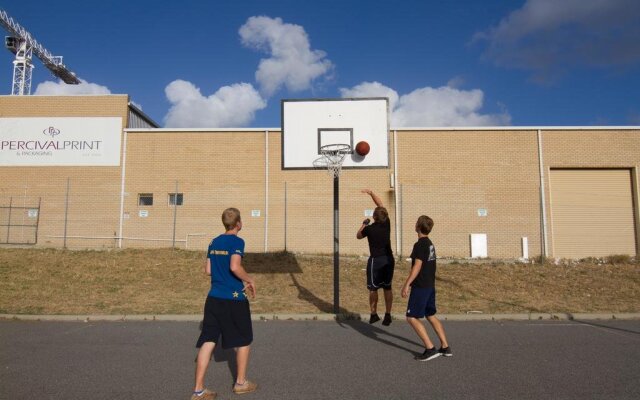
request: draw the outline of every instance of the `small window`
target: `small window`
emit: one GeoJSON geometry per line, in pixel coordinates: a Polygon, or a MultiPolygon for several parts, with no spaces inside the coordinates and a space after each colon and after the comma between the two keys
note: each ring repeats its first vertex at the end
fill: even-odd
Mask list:
{"type": "Polygon", "coordinates": [[[152,206],[153,204],[153,194],[151,193],[140,193],[138,196],[138,205],[141,206],[152,206]]]}
{"type": "Polygon", "coordinates": [[[179,206],[183,204],[183,193],[169,193],[169,205],[172,206],[176,205],[179,206]]]}

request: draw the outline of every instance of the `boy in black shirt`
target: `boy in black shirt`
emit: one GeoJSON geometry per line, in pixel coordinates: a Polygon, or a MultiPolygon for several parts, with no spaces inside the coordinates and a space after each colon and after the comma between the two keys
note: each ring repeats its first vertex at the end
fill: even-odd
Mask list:
{"type": "Polygon", "coordinates": [[[394,260],[390,240],[390,223],[388,212],[379,197],[369,189],[365,189],[361,192],[369,194],[376,205],[373,215],[374,223],[369,226],[369,219],[365,220],[356,235],[359,240],[367,237],[370,251],[370,255],[367,265],[367,287],[369,291],[369,300],[371,313],[369,323],[371,324],[380,320],[377,313],[378,293],[378,289],[382,287],[384,294],[386,311],[382,324],[386,326],[390,325],[392,321],[391,312],[393,297],[391,285],[394,271],[394,260]]]}
{"type": "Polygon", "coordinates": [[[414,245],[411,255],[412,265],[411,271],[402,289],[401,295],[404,299],[410,293],[406,315],[407,320],[425,345],[424,354],[416,356],[416,360],[427,361],[435,358],[441,355],[446,356],[453,356],[447,341],[444,329],[440,321],[435,317],[436,311],[435,288],[436,258],[435,248],[428,236],[434,224],[433,220],[429,216],[422,215],[417,220],[415,229],[418,235],[418,240],[414,245]],[[419,319],[425,316],[440,339],[441,347],[437,351],[429,337],[425,327],[419,319]]]}

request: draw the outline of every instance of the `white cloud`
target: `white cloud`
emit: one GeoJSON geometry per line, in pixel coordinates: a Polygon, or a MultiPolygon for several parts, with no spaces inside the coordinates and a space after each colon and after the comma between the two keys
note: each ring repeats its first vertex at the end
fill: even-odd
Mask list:
{"type": "Polygon", "coordinates": [[[564,69],[575,66],[612,67],[626,66],[640,62],[640,23],[640,2],[636,0],[527,0],[524,5],[504,18],[495,26],[474,35],[473,42],[487,41],[487,47],[483,55],[487,59],[500,66],[532,70],[536,79],[543,81],[548,80],[564,69]]]}
{"type": "Polygon", "coordinates": [[[462,90],[447,86],[438,88],[426,87],[417,89],[405,95],[399,96],[396,91],[377,82],[364,82],[350,89],[340,88],[342,97],[389,97],[391,112],[391,125],[397,127],[456,126],[492,126],[507,125],[511,123],[511,116],[505,111],[499,114],[481,114],[479,110],[483,107],[484,94],[480,89],[470,90],[462,90]]]}
{"type": "Polygon", "coordinates": [[[102,86],[94,83],[90,83],[84,80],[80,79],[81,83],[76,85],[72,84],[67,84],[61,81],[56,82],[52,81],[47,81],[39,83],[33,95],[58,95],[62,96],[69,95],[107,95],[112,93],[106,86],[102,86]]]}
{"type": "Polygon", "coordinates": [[[260,86],[262,92],[269,96],[273,95],[282,86],[293,92],[309,89],[313,81],[331,72],[333,68],[331,61],[325,58],[327,54],[320,50],[312,50],[310,45],[308,36],[303,27],[294,24],[284,23],[281,18],[272,18],[264,16],[255,16],[249,18],[239,31],[243,45],[267,53],[270,57],[261,60],[255,75],[256,80],[260,86]]]}
{"type": "Polygon", "coordinates": [[[222,87],[213,94],[209,96],[202,95],[199,88],[190,82],[182,80],[175,80],[165,87],[165,94],[172,105],[164,118],[165,126],[170,127],[236,127],[248,125],[254,118],[255,112],[266,107],[266,102],[250,83],[240,83],[222,87]]]}
{"type": "Polygon", "coordinates": [[[351,98],[374,97],[388,97],[390,110],[396,109],[395,108],[399,98],[398,93],[394,90],[385,86],[378,82],[364,82],[351,88],[340,88],[339,90],[342,98],[351,98]]]}

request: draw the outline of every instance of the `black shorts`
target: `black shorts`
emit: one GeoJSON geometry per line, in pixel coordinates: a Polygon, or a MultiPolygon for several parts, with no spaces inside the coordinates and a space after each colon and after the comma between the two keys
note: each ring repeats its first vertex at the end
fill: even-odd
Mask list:
{"type": "Polygon", "coordinates": [[[394,272],[394,260],[392,256],[378,256],[376,257],[369,257],[366,270],[367,278],[367,287],[371,292],[379,289],[391,289],[391,285],[394,272]]]}
{"type": "Polygon", "coordinates": [[[204,318],[202,331],[196,345],[199,348],[206,342],[218,343],[220,336],[222,336],[222,347],[226,349],[246,346],[252,343],[253,339],[251,316],[249,302],[223,299],[212,297],[207,297],[204,309],[204,318]]]}
{"type": "Polygon", "coordinates": [[[436,296],[435,287],[423,288],[412,287],[409,296],[406,317],[418,318],[429,317],[436,314],[437,311],[436,306],[436,296]]]}

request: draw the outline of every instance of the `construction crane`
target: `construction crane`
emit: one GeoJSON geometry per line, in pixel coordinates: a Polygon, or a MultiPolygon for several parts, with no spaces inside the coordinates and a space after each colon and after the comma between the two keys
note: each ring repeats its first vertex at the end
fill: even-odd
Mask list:
{"type": "Polygon", "coordinates": [[[56,77],[68,84],[79,84],[80,82],[76,75],[63,64],[61,56],[53,56],[46,48],[36,41],[28,31],[10,17],[4,10],[0,9],[0,24],[8,31],[11,36],[5,37],[5,46],[15,55],[12,88],[12,95],[31,95],[32,70],[34,67],[32,63],[32,55],[35,54],[50,71],[56,77]]]}

